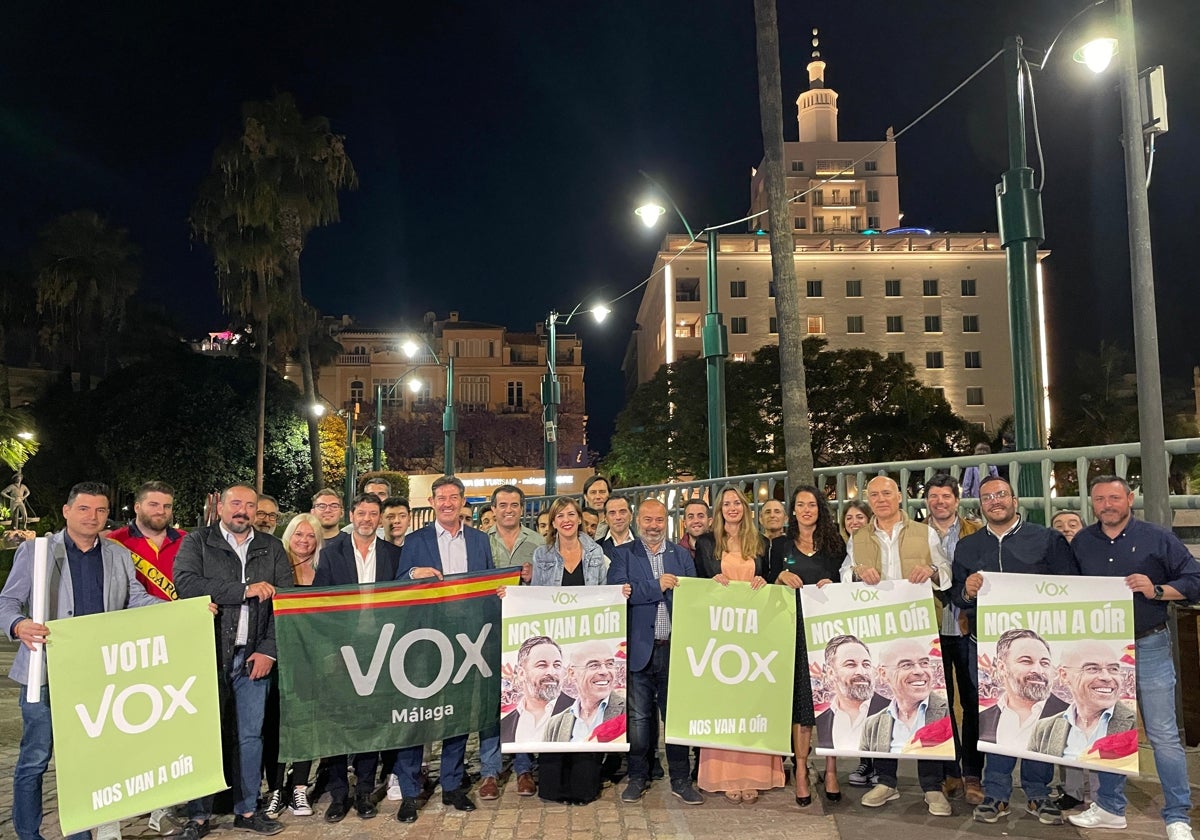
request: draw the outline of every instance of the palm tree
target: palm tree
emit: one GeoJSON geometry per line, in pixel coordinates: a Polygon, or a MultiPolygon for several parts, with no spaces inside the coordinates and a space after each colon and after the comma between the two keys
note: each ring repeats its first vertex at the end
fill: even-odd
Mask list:
{"type": "Polygon", "coordinates": [[[58,217],[42,230],[32,255],[36,292],[36,311],[44,318],[39,338],[48,351],[62,353],[79,373],[81,390],[90,390],[94,365],[99,359],[102,373],[107,372],[110,351],[123,324],[126,303],[136,290],[140,279],[140,269],[137,262],[139,249],[129,241],[127,229],[112,227],[94,211],[77,211],[58,217]]]}
{"type": "Polygon", "coordinates": [[[811,484],[814,470],[804,364],[803,337],[807,331],[803,322],[794,262],[794,242],[792,237],[784,172],[784,152],[782,122],[783,111],[780,74],[778,29],[775,0],[754,0],[761,126],[764,146],[763,169],[769,209],[770,240],[778,322],[785,456],[787,471],[793,483],[811,484]]]}
{"type": "MultiPolygon", "coordinates": [[[[357,176],[345,149],[344,137],[333,133],[326,117],[302,117],[291,94],[283,93],[266,102],[248,102],[243,107],[242,134],[233,142],[216,151],[211,178],[218,178],[221,188],[217,221],[232,222],[240,238],[251,232],[261,249],[255,248],[255,257],[264,257],[249,271],[255,283],[236,283],[237,290],[279,299],[300,363],[306,404],[313,405],[317,400],[311,345],[317,321],[302,292],[300,258],[309,232],[339,220],[339,190],[357,188],[357,176]]],[[[310,413],[307,418],[314,487],[322,486],[322,465],[317,418],[310,413]]],[[[259,302],[256,316],[266,340],[266,325],[271,306],[259,302]]],[[[192,222],[206,242],[209,225],[199,226],[192,222]]]]}

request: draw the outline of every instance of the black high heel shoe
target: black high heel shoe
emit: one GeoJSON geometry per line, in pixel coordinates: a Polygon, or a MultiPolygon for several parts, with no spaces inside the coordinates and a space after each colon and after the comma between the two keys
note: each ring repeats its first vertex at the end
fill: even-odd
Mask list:
{"type": "Polygon", "coordinates": [[[834,803],[840,802],[842,798],[841,790],[833,791],[828,790],[828,782],[831,777],[836,784],[837,781],[836,774],[832,775],[824,773],[820,775],[822,783],[825,788],[824,793],[825,797],[829,802],[834,803]]]}
{"type": "Polygon", "coordinates": [[[804,768],[805,772],[806,782],[810,787],[810,794],[806,796],[795,795],[796,804],[800,807],[808,807],[812,805],[811,786],[811,780],[807,765],[805,762],[804,768]]]}

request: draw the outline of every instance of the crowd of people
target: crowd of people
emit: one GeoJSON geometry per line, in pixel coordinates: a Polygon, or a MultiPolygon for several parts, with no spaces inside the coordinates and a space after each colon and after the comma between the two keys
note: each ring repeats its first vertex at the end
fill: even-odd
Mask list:
{"type": "MultiPolygon", "coordinates": [[[[480,737],[478,799],[497,800],[503,786],[501,740],[550,720],[568,741],[577,727],[626,714],[629,748],[623,772],[621,753],[515,754],[511,766],[517,795],[586,804],[624,775],[620,801],[636,802],[661,778],[685,805],[703,804],[703,790],[746,805],[787,784],[784,763],[778,756],[667,744],[659,755],[660,727],[665,723],[674,591],[684,577],[797,589],[839,582],[928,581],[938,596],[941,661],[955,743],[954,760],[916,760],[917,777],[930,815],[950,816],[961,797],[979,822],[994,823],[1009,814],[1016,758],[979,751],[975,743],[1018,734],[1049,758],[1073,758],[1106,727],[1133,725],[1133,707],[1103,700],[1115,653],[1103,645],[1081,646],[1058,666],[1058,679],[1079,689],[1070,705],[1049,692],[1055,675],[1047,644],[1033,631],[1010,631],[998,642],[990,681],[1004,689],[1000,701],[979,714],[980,679],[975,628],[976,598],[990,572],[1120,576],[1133,593],[1139,704],[1164,792],[1163,818],[1169,840],[1190,839],[1190,788],[1176,721],[1167,602],[1200,600],[1200,566],[1170,531],[1132,517],[1133,492],[1121,477],[1099,476],[1089,486],[1094,523],[1087,527],[1077,512],[1060,511],[1047,528],[1021,517],[1016,491],[1002,475],[973,475],[981,519],[960,509],[960,484],[950,475],[933,475],[924,488],[925,520],[909,517],[899,485],[879,475],[836,518],[825,493],[813,486],[795,487],[786,503],[770,499],[757,510],[738,487],[727,486],[711,499],[690,497],[674,512],[652,496],[635,505],[599,475],[585,483],[581,498],[558,497],[526,527],[526,496],[514,485],[499,486],[479,511],[469,506],[461,480],[445,475],[432,484],[433,522],[413,530],[411,505],[381,479],[371,479],[345,510],[338,492],[324,488],[281,529],[279,503],[240,483],[221,492],[214,523],[187,533],[172,526],[174,490],[158,480],[137,489],[132,522],[108,532],[109,488],[90,481],[73,486],[63,508],[64,530],[51,536],[50,619],[85,615],[192,597],[210,598],[231,752],[234,827],[268,836],[284,829],[278,816],[312,817],[314,785],[331,796],[325,821],[378,815],[377,789],[398,805],[397,820],[414,822],[428,787],[428,745],[285,764],[278,761],[279,703],[272,599],[279,589],[429,578],[499,567],[519,568],[522,586],[621,586],[628,603],[625,692],[614,692],[611,654],[583,648],[565,660],[554,640],[534,636],[519,652],[518,673],[527,697],[480,737]],[[589,673],[605,690],[572,698],[560,690],[565,676],[580,687],[589,673]],[[667,538],[672,518],[680,531],[677,542],[667,538]]],[[[816,714],[803,619],[797,622],[792,725],[794,799],[799,808],[811,807],[815,780],[831,804],[842,800],[837,760],[828,756],[813,780],[809,758],[813,744],[870,753],[893,742],[893,726],[911,732],[930,714],[928,692],[910,703],[897,673],[930,670],[929,652],[892,650],[874,663],[867,645],[850,635],[829,640],[817,664],[831,695],[816,714]],[[874,688],[893,680],[890,702],[874,688]]],[[[1055,764],[1024,759],[1019,774],[1027,812],[1043,823],[1104,829],[1125,827],[1125,776],[1067,769],[1055,787],[1055,764]]],[[[53,745],[46,685],[37,703],[20,698],[24,730],[13,782],[13,826],[19,840],[40,840],[43,780],[53,745]]],[[[20,647],[9,676],[23,686],[50,630],[30,617],[33,543],[21,546],[0,597],[0,625],[20,647]]],[[[466,766],[466,733],[442,742],[439,780],[443,804],[462,812],[476,810],[466,766]]],[[[845,782],[867,789],[860,804],[877,809],[898,798],[898,759],[863,759],[845,782]]],[[[209,797],[150,814],[151,829],[198,840],[212,829],[213,799],[209,797]]],[[[120,837],[120,826],[99,827],[98,840],[120,837]]]]}

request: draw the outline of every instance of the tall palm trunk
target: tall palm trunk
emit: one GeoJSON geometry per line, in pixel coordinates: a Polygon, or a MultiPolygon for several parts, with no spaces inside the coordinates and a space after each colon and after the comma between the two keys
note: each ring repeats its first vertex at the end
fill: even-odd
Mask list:
{"type": "Polygon", "coordinates": [[[778,32],[775,0],[754,0],[761,126],[764,150],[763,166],[768,205],[773,278],[775,283],[780,355],[780,370],[786,469],[792,484],[812,484],[814,468],[802,344],[805,333],[794,263],[794,244],[789,214],[783,162],[784,154],[778,32]]]}
{"type": "Polygon", "coordinates": [[[324,486],[323,463],[319,437],[319,421],[312,409],[318,400],[315,384],[315,376],[312,363],[310,343],[311,330],[303,329],[299,339],[299,355],[305,398],[305,415],[307,423],[312,473],[313,493],[317,492],[324,486]]]}
{"type": "Polygon", "coordinates": [[[319,421],[311,408],[318,400],[311,354],[312,320],[309,316],[302,292],[300,269],[300,258],[303,245],[303,236],[299,217],[295,210],[285,210],[280,220],[287,257],[287,266],[292,297],[293,317],[296,326],[297,350],[301,369],[305,403],[305,415],[308,431],[312,480],[312,492],[315,493],[324,486],[323,463],[319,437],[319,421]]]}
{"type": "Polygon", "coordinates": [[[265,423],[267,379],[269,363],[269,312],[265,312],[261,321],[261,342],[256,443],[255,486],[257,491],[260,495],[264,491],[265,455],[265,423]]]}

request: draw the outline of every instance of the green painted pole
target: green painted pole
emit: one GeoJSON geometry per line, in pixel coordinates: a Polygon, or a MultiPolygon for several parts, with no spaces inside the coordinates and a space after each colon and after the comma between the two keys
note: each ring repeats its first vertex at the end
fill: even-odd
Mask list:
{"type": "MultiPolygon", "coordinates": [[[[1035,360],[1031,294],[1036,282],[1037,248],[1045,240],[1040,194],[1033,186],[1033,171],[1026,163],[1025,73],[1022,61],[1022,38],[1010,37],[1006,43],[1005,69],[1009,166],[996,189],[1000,239],[1006,255],[1010,339],[1013,374],[1013,396],[1015,443],[1018,451],[1037,450],[1043,445],[1038,406],[1040,373],[1035,360]]],[[[1020,470],[1017,491],[1021,497],[1032,498],[1040,494],[1040,478],[1033,469],[1020,470]]]]}
{"type": "Polygon", "coordinates": [[[542,394],[544,429],[544,495],[553,496],[557,494],[557,411],[561,396],[559,385],[556,374],[557,352],[556,339],[556,328],[558,313],[552,309],[547,318],[548,335],[547,354],[547,370],[542,383],[542,394]]]}
{"type": "Polygon", "coordinates": [[[444,442],[444,475],[455,475],[455,452],[457,423],[454,399],[454,357],[451,349],[446,353],[447,385],[447,391],[445,407],[443,418],[444,442]]]}
{"type": "Polygon", "coordinates": [[[376,473],[382,470],[383,431],[382,425],[383,389],[382,385],[377,385],[375,397],[375,418],[374,429],[372,438],[373,446],[372,468],[376,473]]]}
{"type": "MultiPolygon", "coordinates": [[[[707,417],[708,428],[709,478],[725,477],[728,473],[726,427],[725,372],[725,360],[728,353],[727,331],[717,304],[718,298],[718,234],[710,229],[707,233],[707,309],[702,328],[702,341],[703,355],[706,361],[707,417]]],[[[667,329],[673,329],[674,324],[668,324],[667,329]]]]}
{"type": "Polygon", "coordinates": [[[350,508],[350,504],[355,495],[356,481],[356,455],[354,422],[355,418],[354,406],[346,411],[345,484],[344,489],[345,497],[344,510],[348,512],[350,508]]]}

